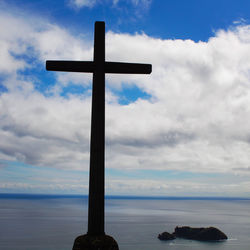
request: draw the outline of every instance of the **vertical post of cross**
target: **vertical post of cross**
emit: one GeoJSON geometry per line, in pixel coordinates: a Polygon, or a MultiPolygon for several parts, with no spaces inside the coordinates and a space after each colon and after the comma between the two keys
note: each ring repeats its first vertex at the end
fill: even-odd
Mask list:
{"type": "Polygon", "coordinates": [[[91,124],[90,160],[89,192],[88,225],[88,235],[104,235],[104,197],[105,193],[104,188],[105,184],[104,181],[105,173],[104,169],[105,159],[105,22],[97,22],[95,23],[94,46],[94,59],[95,69],[93,73],[92,113],[91,124]]]}
{"type": "Polygon", "coordinates": [[[117,62],[105,62],[105,22],[95,22],[94,49],[94,61],[64,61],[50,60],[46,61],[46,69],[54,71],[93,73],[92,105],[91,128],[90,153],[89,195],[88,224],[88,230],[87,234],[79,236],[74,240],[73,250],[80,250],[91,249],[96,250],[111,249],[118,250],[119,248],[117,242],[112,237],[105,234],[104,225],[104,206],[105,184],[104,180],[105,174],[104,170],[105,160],[105,73],[120,74],[150,74],[152,70],[152,65],[148,64],[129,63],[117,62]]]}

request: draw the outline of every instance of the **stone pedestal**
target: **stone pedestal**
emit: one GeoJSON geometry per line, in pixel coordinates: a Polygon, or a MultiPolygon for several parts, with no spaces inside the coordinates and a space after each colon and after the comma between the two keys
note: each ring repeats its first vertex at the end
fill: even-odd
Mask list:
{"type": "Polygon", "coordinates": [[[72,250],[119,250],[118,244],[117,243],[114,239],[113,237],[106,235],[101,235],[97,236],[85,234],[77,237],[74,242],[74,245],[72,250]]]}

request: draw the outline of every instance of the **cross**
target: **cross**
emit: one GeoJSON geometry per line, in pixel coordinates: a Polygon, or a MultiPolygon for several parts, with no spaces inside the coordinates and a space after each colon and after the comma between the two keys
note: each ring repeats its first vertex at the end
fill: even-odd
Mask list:
{"type": "Polygon", "coordinates": [[[139,74],[150,74],[152,70],[152,66],[149,64],[125,63],[117,62],[109,62],[105,61],[105,22],[95,22],[94,47],[94,61],[58,61],[52,60],[46,61],[46,69],[51,71],[80,72],[93,73],[92,107],[91,126],[90,153],[90,163],[89,186],[89,196],[88,219],[88,235],[104,235],[104,185],[105,187],[104,181],[105,137],[105,73],[139,74]]]}

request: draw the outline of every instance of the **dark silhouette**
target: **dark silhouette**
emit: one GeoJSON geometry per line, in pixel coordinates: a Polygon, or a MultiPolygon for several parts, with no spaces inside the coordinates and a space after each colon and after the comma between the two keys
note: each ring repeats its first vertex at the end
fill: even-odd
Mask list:
{"type": "Polygon", "coordinates": [[[177,239],[176,238],[174,234],[171,234],[167,232],[164,232],[158,235],[158,239],[166,241],[171,240],[177,239]]]}
{"type": "Polygon", "coordinates": [[[86,72],[93,73],[92,113],[91,128],[90,163],[89,194],[88,223],[88,230],[87,235],[78,237],[75,241],[73,249],[88,249],[86,245],[94,247],[93,249],[119,249],[113,246],[114,242],[104,232],[104,170],[105,136],[105,73],[144,74],[150,74],[152,70],[152,66],[149,64],[121,63],[105,61],[105,22],[96,22],[95,25],[94,48],[94,61],[46,61],[46,69],[54,71],[79,72],[86,72]],[[91,239],[96,242],[96,237],[99,237],[100,241],[107,242],[102,245],[99,241],[98,246],[91,243],[91,239]],[[107,247],[108,243],[109,241],[112,246],[107,247]]]}
{"type": "Polygon", "coordinates": [[[197,240],[202,241],[215,241],[224,240],[228,239],[226,235],[221,231],[218,229],[214,227],[200,228],[194,228],[186,226],[182,227],[176,227],[175,230],[174,235],[177,237],[181,238],[197,240]]]}
{"type": "Polygon", "coordinates": [[[174,232],[171,234],[167,232],[163,232],[163,233],[158,235],[159,240],[172,240],[176,238],[181,238],[194,240],[203,241],[219,241],[228,239],[228,237],[223,232],[218,229],[214,227],[200,228],[194,228],[186,226],[182,227],[176,227],[174,232]]]}

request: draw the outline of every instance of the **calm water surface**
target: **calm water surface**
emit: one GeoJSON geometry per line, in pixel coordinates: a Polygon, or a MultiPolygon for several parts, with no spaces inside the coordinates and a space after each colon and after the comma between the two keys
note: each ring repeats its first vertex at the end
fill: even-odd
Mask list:
{"type": "MultiPolygon", "coordinates": [[[[165,249],[176,250],[197,249],[206,250],[210,249],[219,250],[250,250],[250,200],[229,199],[215,200],[208,200],[202,199],[198,200],[180,199],[124,199],[117,197],[114,199],[106,199],[106,233],[112,235],[117,241],[121,250],[129,250],[133,249],[144,250],[161,250],[165,249]],[[230,239],[224,242],[206,243],[179,239],[169,242],[162,242],[157,239],[157,235],[164,231],[173,232],[177,225],[181,226],[186,225],[196,227],[213,226],[217,227],[227,234],[230,239]]],[[[76,236],[86,233],[87,229],[87,197],[73,197],[25,196],[13,196],[9,197],[0,195],[0,250],[61,250],[72,249],[73,243],[76,236]]]]}

